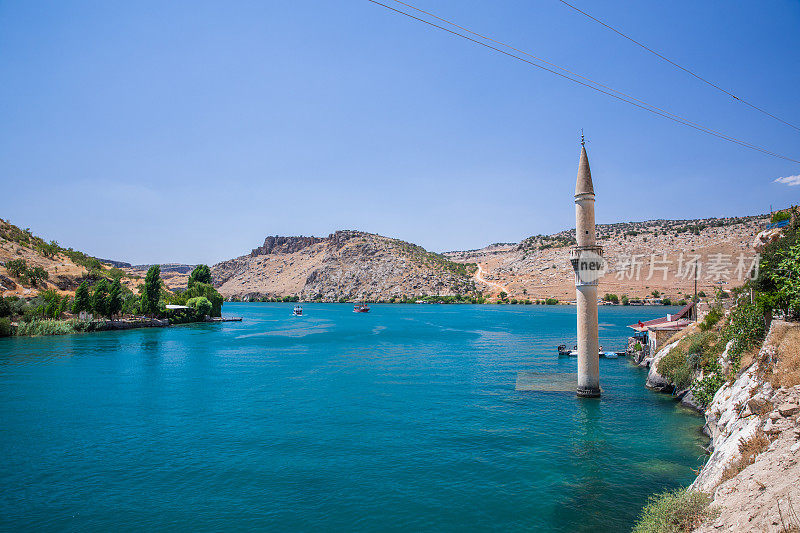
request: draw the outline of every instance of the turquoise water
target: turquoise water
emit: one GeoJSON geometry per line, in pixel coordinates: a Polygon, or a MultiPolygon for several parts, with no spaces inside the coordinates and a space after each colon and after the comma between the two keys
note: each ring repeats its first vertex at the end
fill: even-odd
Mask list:
{"type": "MultiPolygon", "coordinates": [[[[515,392],[518,372],[574,372],[575,359],[557,358],[555,346],[574,343],[574,307],[403,305],[374,305],[370,314],[354,314],[350,305],[306,304],[304,318],[291,317],[291,304],[225,304],[224,313],[244,316],[244,322],[43,338],[0,339],[0,528],[78,531],[147,529],[315,531],[627,531],[650,493],[690,482],[701,457],[700,418],[681,410],[667,397],[644,389],[645,373],[622,359],[600,361],[603,400],[577,400],[572,393],[515,392]]],[[[607,348],[623,347],[628,323],[664,315],[666,308],[600,307],[601,343],[607,348]]]]}

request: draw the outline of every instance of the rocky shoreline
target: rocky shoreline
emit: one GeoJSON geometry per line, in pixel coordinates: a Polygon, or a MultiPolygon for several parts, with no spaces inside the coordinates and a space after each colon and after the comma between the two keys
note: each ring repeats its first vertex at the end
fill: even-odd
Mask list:
{"type": "MultiPolygon", "coordinates": [[[[708,459],[689,489],[709,494],[711,501],[711,518],[695,530],[705,532],[732,531],[796,531],[800,524],[798,512],[800,508],[800,428],[800,386],[775,386],[774,367],[782,340],[791,331],[800,331],[800,324],[774,320],[753,363],[738,374],[737,378],[719,389],[706,409],[699,406],[688,389],[676,390],[672,383],[658,372],[658,362],[677,346],[678,340],[669,343],[652,356],[644,358],[634,352],[634,362],[649,369],[646,385],[655,391],[672,394],[684,405],[697,410],[705,416],[704,431],[710,438],[708,459]]],[[[730,342],[720,358],[724,363],[730,342]]]]}

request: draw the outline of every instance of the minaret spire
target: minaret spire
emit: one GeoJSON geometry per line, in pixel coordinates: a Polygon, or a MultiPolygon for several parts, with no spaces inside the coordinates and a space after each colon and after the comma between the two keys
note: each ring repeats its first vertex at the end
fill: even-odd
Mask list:
{"type": "Polygon", "coordinates": [[[599,397],[601,393],[599,382],[599,353],[597,284],[603,269],[602,248],[596,244],[595,211],[594,213],[595,196],[585,143],[585,139],[581,130],[581,147],[575,192],[576,226],[576,245],[571,254],[571,261],[575,274],[577,314],[577,336],[578,352],[577,395],[583,397],[599,397]]]}

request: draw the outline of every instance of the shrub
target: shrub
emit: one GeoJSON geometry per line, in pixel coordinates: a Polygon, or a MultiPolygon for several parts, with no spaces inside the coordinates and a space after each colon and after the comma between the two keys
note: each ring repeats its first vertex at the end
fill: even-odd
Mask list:
{"type": "Polygon", "coordinates": [[[14,333],[12,324],[9,318],[4,317],[0,319],[0,337],[5,337],[12,336],[14,333]]]}
{"type": "Polygon", "coordinates": [[[0,296],[0,317],[6,317],[12,315],[11,299],[6,299],[0,296]]]}
{"type": "Polygon", "coordinates": [[[623,294],[620,298],[620,303],[624,306],[630,305],[629,304],[629,298],[627,295],[623,294]]]}
{"type": "Polygon", "coordinates": [[[26,275],[30,282],[34,286],[38,286],[40,282],[47,280],[49,276],[48,272],[41,266],[37,266],[32,269],[28,269],[26,275]]]}
{"type": "Polygon", "coordinates": [[[695,382],[691,387],[692,394],[701,407],[707,407],[712,401],[717,391],[725,384],[726,380],[717,370],[707,374],[701,379],[695,382]]]}
{"type": "Polygon", "coordinates": [[[762,341],[765,335],[765,325],[761,309],[756,304],[743,303],[732,309],[727,323],[723,327],[720,342],[726,345],[730,340],[734,341],[728,352],[728,358],[731,362],[733,370],[738,370],[742,354],[762,341]]]}
{"type": "Polygon", "coordinates": [[[559,302],[559,300],[554,298],[548,298],[545,300],[545,304],[548,305],[557,305],[559,302]]]}
{"type": "Polygon", "coordinates": [[[785,302],[787,308],[796,314],[800,314],[800,242],[788,249],[779,251],[777,255],[779,262],[775,270],[772,275],[773,280],[777,288],[778,297],[785,302]]]}
{"type": "Polygon", "coordinates": [[[676,489],[651,496],[641,513],[633,529],[633,533],[682,533],[691,531],[713,516],[713,512],[709,508],[710,498],[704,493],[683,489],[676,489]]]}
{"type": "Polygon", "coordinates": [[[716,325],[723,316],[723,311],[721,307],[715,305],[709,312],[700,323],[699,327],[701,331],[707,331],[711,329],[715,325],[716,325]]]}
{"type": "Polygon", "coordinates": [[[10,260],[5,263],[5,266],[9,274],[14,277],[19,278],[26,275],[28,270],[27,265],[25,259],[13,259],[15,260],[10,260]]]}
{"type": "Polygon", "coordinates": [[[196,310],[199,317],[204,317],[211,314],[212,308],[212,302],[207,298],[202,296],[192,298],[187,301],[187,306],[191,307],[196,310]]]}
{"type": "Polygon", "coordinates": [[[773,212],[771,219],[771,223],[775,223],[790,219],[791,218],[791,214],[787,211],[779,211],[774,213],[773,212]]]}
{"type": "Polygon", "coordinates": [[[692,366],[683,351],[675,347],[659,361],[657,368],[659,374],[669,379],[675,386],[679,390],[687,388],[691,383],[693,372],[692,366]]]}

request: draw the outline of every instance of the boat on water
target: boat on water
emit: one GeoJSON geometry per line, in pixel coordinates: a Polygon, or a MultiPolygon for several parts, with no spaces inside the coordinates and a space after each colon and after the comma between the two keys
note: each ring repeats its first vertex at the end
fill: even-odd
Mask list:
{"type": "Polygon", "coordinates": [[[303,314],[303,310],[302,306],[298,304],[294,306],[293,313],[294,316],[302,316],[303,314]]]}
{"type": "MultiPolygon", "coordinates": [[[[572,350],[567,349],[566,345],[559,345],[557,349],[559,356],[577,357],[578,353],[577,346],[574,346],[572,350]]],[[[608,352],[603,351],[603,347],[600,345],[598,353],[599,357],[602,357],[610,359],[615,359],[624,354],[625,352],[610,351],[608,352]]]]}
{"type": "Polygon", "coordinates": [[[356,304],[354,307],[353,312],[358,313],[367,313],[371,310],[370,309],[367,303],[362,303],[360,304],[356,304]]]}
{"type": "MultiPolygon", "coordinates": [[[[577,346],[576,346],[571,350],[567,349],[567,346],[562,344],[563,345],[559,345],[557,349],[558,351],[559,356],[569,356],[571,351],[575,351],[577,350],[577,346]]],[[[577,356],[577,351],[576,354],[577,356]]]]}

